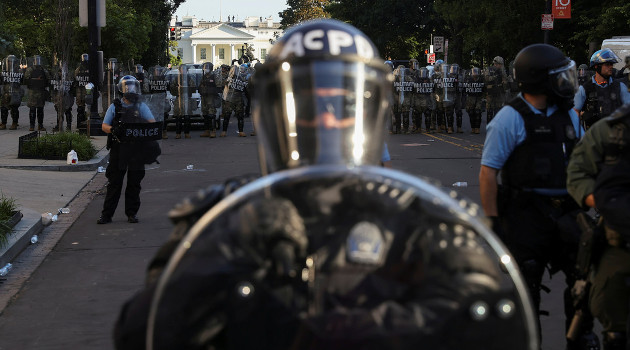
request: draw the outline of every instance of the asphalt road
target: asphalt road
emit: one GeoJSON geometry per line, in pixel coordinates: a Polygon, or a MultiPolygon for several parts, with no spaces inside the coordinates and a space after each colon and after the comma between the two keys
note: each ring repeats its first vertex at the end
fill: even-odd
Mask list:
{"type": "MultiPolygon", "coordinates": [[[[233,176],[259,172],[257,160],[256,137],[236,138],[235,119],[227,137],[213,139],[199,138],[200,131],[194,131],[191,139],[176,140],[172,137],[162,142],[163,155],[159,166],[147,171],[141,194],[142,204],[139,214],[140,224],[128,224],[124,216],[122,200],[111,225],[96,225],[104,199],[105,174],[98,174],[71,204],[73,211],[68,215],[62,215],[59,222],[46,228],[40,236],[40,243],[29,247],[16,259],[12,273],[0,279],[0,300],[6,298],[0,318],[0,349],[113,349],[112,334],[113,325],[123,302],[134,294],[142,286],[147,263],[170,233],[172,226],[166,214],[177,202],[201,189],[233,176]],[[187,165],[194,165],[192,170],[187,169],[187,165]]],[[[437,179],[447,186],[463,180],[469,184],[456,190],[479,204],[478,174],[484,135],[471,135],[465,121],[466,134],[431,134],[392,135],[388,143],[394,168],[416,175],[437,179]]],[[[543,349],[564,349],[562,301],[561,297],[563,277],[558,275],[545,282],[552,289],[552,293],[543,295],[543,309],[550,311],[551,316],[543,318],[543,349]]],[[[249,134],[252,125],[247,119],[245,131],[249,134]]]]}

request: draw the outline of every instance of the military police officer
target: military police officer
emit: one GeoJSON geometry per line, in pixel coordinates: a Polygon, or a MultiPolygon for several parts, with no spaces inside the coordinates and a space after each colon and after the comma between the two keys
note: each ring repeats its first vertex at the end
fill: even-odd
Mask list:
{"type": "Polygon", "coordinates": [[[622,350],[630,348],[630,343],[628,337],[630,290],[628,283],[630,276],[630,215],[630,156],[630,103],[616,110],[613,114],[594,123],[574,149],[567,170],[567,185],[569,192],[579,205],[585,208],[596,208],[603,219],[603,230],[606,241],[601,251],[592,252],[590,256],[599,256],[597,260],[592,262],[595,268],[591,278],[592,285],[588,304],[593,315],[598,318],[603,327],[603,341],[605,350],[622,350]]]}
{"type": "Polygon", "coordinates": [[[243,65],[233,65],[225,84],[223,94],[223,107],[221,116],[223,121],[222,130],[220,137],[224,137],[226,136],[232,112],[234,112],[237,119],[238,137],[246,137],[244,130],[244,115],[243,94],[249,82],[248,77],[247,67],[243,65]]]}
{"type": "Polygon", "coordinates": [[[482,75],[481,69],[478,67],[472,67],[468,74],[467,74],[463,83],[463,93],[466,97],[466,110],[470,120],[471,129],[471,133],[475,134],[479,134],[482,120],[482,102],[485,97],[485,82],[482,75]]]}
{"type": "Polygon", "coordinates": [[[46,130],[43,125],[44,111],[44,106],[49,97],[49,92],[47,89],[49,84],[50,78],[49,72],[44,67],[41,56],[36,55],[30,60],[29,65],[24,74],[24,79],[27,89],[27,105],[29,109],[29,116],[30,126],[29,131],[35,131],[35,123],[37,122],[38,131],[44,131],[46,130]]]}
{"type": "Polygon", "coordinates": [[[433,99],[434,87],[434,83],[429,75],[429,70],[424,67],[418,70],[417,76],[414,88],[415,88],[415,93],[413,107],[413,115],[416,132],[421,132],[423,116],[424,116],[424,120],[425,132],[430,133],[435,129],[435,123],[433,119],[435,111],[435,103],[433,99]]]}
{"type": "Polygon", "coordinates": [[[221,98],[218,96],[221,90],[217,85],[215,81],[220,74],[221,73],[219,69],[214,70],[214,65],[210,62],[206,62],[202,64],[203,75],[199,87],[199,91],[201,98],[201,110],[204,121],[204,132],[199,136],[212,138],[216,137],[216,120],[217,108],[221,107],[221,98]]]}
{"type": "Polygon", "coordinates": [[[74,83],[73,90],[75,94],[77,109],[77,128],[85,126],[86,120],[86,95],[87,97],[86,85],[90,82],[89,67],[88,63],[89,57],[87,53],[81,54],[81,60],[78,67],[75,69],[74,76],[74,83]]]}
{"type": "Polygon", "coordinates": [[[496,113],[505,103],[506,95],[506,91],[508,87],[508,81],[504,66],[504,59],[500,56],[496,56],[493,60],[492,65],[487,68],[485,76],[486,97],[487,109],[487,116],[486,121],[488,125],[496,113]]]}
{"type": "Polygon", "coordinates": [[[0,131],[7,128],[9,110],[11,112],[12,124],[9,128],[9,130],[16,130],[18,126],[19,114],[19,108],[24,94],[22,88],[24,73],[17,57],[13,55],[9,55],[4,60],[1,73],[2,93],[0,100],[0,114],[1,112],[0,131]]]}
{"type": "Polygon", "coordinates": [[[71,72],[66,69],[65,73],[61,60],[53,65],[51,73],[50,86],[51,100],[54,105],[57,117],[56,125],[53,129],[53,131],[60,131],[65,117],[67,131],[71,131],[72,127],[72,107],[74,103],[74,98],[72,94],[73,77],[71,72]]]}

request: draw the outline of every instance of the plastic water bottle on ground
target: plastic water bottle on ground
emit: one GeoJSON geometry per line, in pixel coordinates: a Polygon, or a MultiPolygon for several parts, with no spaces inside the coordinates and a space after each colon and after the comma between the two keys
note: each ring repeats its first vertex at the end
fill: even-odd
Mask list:
{"type": "Polygon", "coordinates": [[[4,276],[8,274],[12,267],[12,265],[11,263],[7,263],[4,267],[0,268],[0,276],[4,276]]]}
{"type": "Polygon", "coordinates": [[[58,211],[59,214],[68,214],[70,213],[70,209],[66,207],[62,208],[59,208],[58,211]]]}
{"type": "Polygon", "coordinates": [[[33,235],[30,240],[31,244],[36,244],[38,241],[38,237],[37,235],[33,235]]]}
{"type": "Polygon", "coordinates": [[[190,164],[192,165],[187,165],[186,169],[189,170],[193,170],[194,169],[194,165],[190,164]]]}
{"type": "Polygon", "coordinates": [[[459,181],[454,183],[453,182],[452,187],[467,187],[467,182],[463,182],[459,181]]]}

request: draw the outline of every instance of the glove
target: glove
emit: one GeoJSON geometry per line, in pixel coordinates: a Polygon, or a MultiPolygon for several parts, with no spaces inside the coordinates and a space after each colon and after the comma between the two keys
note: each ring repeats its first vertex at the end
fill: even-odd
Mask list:
{"type": "Polygon", "coordinates": [[[116,138],[120,138],[124,136],[124,131],[125,129],[121,126],[112,126],[110,131],[112,135],[118,137],[116,138]]]}

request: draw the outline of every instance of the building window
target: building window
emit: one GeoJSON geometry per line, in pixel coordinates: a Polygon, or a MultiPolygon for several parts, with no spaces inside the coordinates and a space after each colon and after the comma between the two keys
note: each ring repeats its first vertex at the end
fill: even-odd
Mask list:
{"type": "Polygon", "coordinates": [[[201,59],[205,60],[206,58],[206,48],[201,48],[200,51],[200,59],[201,59]]]}
{"type": "Polygon", "coordinates": [[[267,49],[261,49],[260,52],[260,58],[262,59],[266,59],[267,52],[266,54],[267,49]]]}
{"type": "Polygon", "coordinates": [[[225,49],[223,48],[219,48],[218,53],[219,51],[218,55],[219,53],[219,59],[225,59],[225,49]]]}

